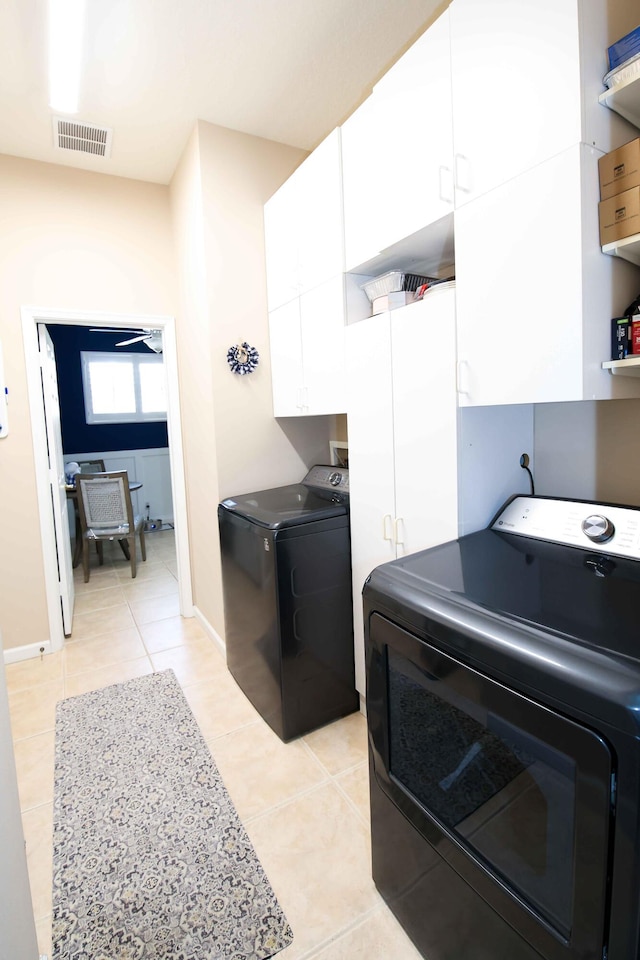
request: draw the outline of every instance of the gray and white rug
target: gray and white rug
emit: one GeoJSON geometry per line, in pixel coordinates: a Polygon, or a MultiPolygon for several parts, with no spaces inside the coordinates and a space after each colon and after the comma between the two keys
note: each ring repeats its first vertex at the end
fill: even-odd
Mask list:
{"type": "Polygon", "coordinates": [[[292,941],[291,930],[227,792],[173,672],[168,670],[59,702],[56,717],[53,880],[53,960],[266,960],[292,941]]]}

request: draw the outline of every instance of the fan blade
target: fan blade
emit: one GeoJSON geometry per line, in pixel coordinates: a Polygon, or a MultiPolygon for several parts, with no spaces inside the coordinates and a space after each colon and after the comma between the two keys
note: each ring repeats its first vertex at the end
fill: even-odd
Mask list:
{"type": "Polygon", "coordinates": [[[116,347],[126,346],[135,343],[147,340],[151,338],[149,334],[143,334],[143,335],[132,338],[115,344],[116,347]]]}
{"type": "Polygon", "coordinates": [[[89,332],[126,334],[127,333],[143,334],[149,332],[143,328],[108,328],[104,327],[102,328],[89,328],[89,332]]]}

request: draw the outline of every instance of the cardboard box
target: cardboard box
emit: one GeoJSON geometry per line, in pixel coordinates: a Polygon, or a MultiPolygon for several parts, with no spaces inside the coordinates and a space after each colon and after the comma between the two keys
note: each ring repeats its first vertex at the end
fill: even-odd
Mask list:
{"type": "Polygon", "coordinates": [[[640,233],[640,186],[635,186],[629,190],[599,203],[600,244],[604,245],[640,233]]]}
{"type": "Polygon", "coordinates": [[[617,360],[624,359],[631,354],[632,350],[631,333],[631,321],[629,317],[620,317],[618,318],[613,318],[611,322],[612,326],[611,331],[612,335],[611,354],[611,360],[617,360]]]}
{"type": "Polygon", "coordinates": [[[605,200],[640,184],[640,137],[606,154],[598,160],[600,188],[600,199],[605,200]]]}
{"type": "Polygon", "coordinates": [[[608,48],[609,69],[613,70],[624,63],[631,58],[640,53],[640,25],[638,27],[617,41],[608,48]]]}
{"type": "Polygon", "coordinates": [[[408,291],[397,291],[375,298],[372,302],[372,314],[375,315],[401,307],[413,302],[415,299],[415,293],[408,291]]]}

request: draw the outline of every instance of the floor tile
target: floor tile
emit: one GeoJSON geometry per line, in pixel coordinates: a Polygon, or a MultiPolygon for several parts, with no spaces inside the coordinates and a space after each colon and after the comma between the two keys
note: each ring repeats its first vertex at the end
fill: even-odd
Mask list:
{"type": "MultiPolygon", "coordinates": [[[[421,960],[422,957],[388,908],[383,905],[345,935],[331,942],[328,946],[313,953],[309,960],[421,960]]],[[[286,951],[279,956],[286,957],[286,951]]]]}
{"type": "Polygon", "coordinates": [[[259,721],[216,740],[208,741],[211,751],[226,786],[241,817],[249,818],[290,799],[295,795],[316,785],[326,779],[326,773],[300,741],[296,741],[286,744],[263,722],[259,721]]]}
{"type": "MultiPolygon", "coordinates": [[[[258,720],[259,716],[224,667],[220,673],[208,680],[185,686],[184,692],[205,740],[213,740],[258,720]]],[[[154,655],[151,661],[157,660],[154,655]]]]}
{"type": "Polygon", "coordinates": [[[143,600],[129,601],[130,608],[135,621],[139,625],[176,617],[180,615],[180,604],[177,592],[172,595],[166,596],[160,596],[143,600]]]}
{"type": "Polygon", "coordinates": [[[146,652],[138,631],[134,628],[111,632],[95,638],[83,640],[67,644],[65,651],[65,673],[67,677],[102,667],[125,660],[133,660],[145,656],[146,652]]]}
{"type": "Polygon", "coordinates": [[[151,673],[153,669],[150,660],[146,655],[139,658],[111,664],[98,669],[93,669],[65,679],[64,692],[65,698],[75,696],[151,673]]]}
{"type": "Polygon", "coordinates": [[[129,564],[126,568],[118,566],[114,568],[116,576],[121,583],[129,584],[143,581],[158,576],[164,576],[166,572],[165,564],[161,561],[155,561],[150,558],[146,561],[141,561],[137,566],[136,577],[132,578],[129,564]]]}
{"type": "Polygon", "coordinates": [[[226,664],[211,640],[205,638],[177,646],[169,649],[151,653],[150,657],[155,670],[159,671],[170,668],[174,670],[176,676],[183,687],[188,685],[205,681],[211,681],[227,673],[226,664]]]}
{"type": "Polygon", "coordinates": [[[166,570],[164,574],[145,580],[138,582],[137,579],[130,585],[121,580],[121,588],[127,603],[137,602],[153,598],[171,596],[178,594],[178,584],[174,577],[166,570]]]}
{"type": "Polygon", "coordinates": [[[213,644],[196,618],[183,618],[178,616],[139,626],[139,631],[148,653],[155,653],[185,644],[194,641],[202,641],[208,644],[213,644]]]}
{"type": "Polygon", "coordinates": [[[44,956],[48,958],[52,958],[52,915],[50,914],[36,921],[36,931],[38,947],[40,956],[44,956]]]}
{"type": "Polygon", "coordinates": [[[343,790],[367,825],[370,821],[369,782],[368,762],[365,761],[353,769],[336,777],[334,782],[343,790]]]}
{"type": "Polygon", "coordinates": [[[25,811],[40,804],[53,802],[54,753],[55,741],[54,730],[16,742],[15,747],[15,759],[21,811],[25,811]]]}
{"type": "Polygon", "coordinates": [[[358,712],[350,715],[309,734],[304,737],[305,742],[332,776],[360,763],[367,758],[367,732],[366,721],[363,715],[358,712]]]}
{"type": "Polygon", "coordinates": [[[5,665],[7,688],[8,692],[14,692],[38,686],[43,683],[53,682],[62,680],[63,674],[63,652],[60,651],[46,655],[5,665]]]}
{"type": "Polygon", "coordinates": [[[23,813],[22,817],[27,856],[27,861],[34,914],[36,920],[52,914],[52,867],[53,847],[52,843],[53,827],[53,803],[48,803],[23,813]]]}
{"type": "Polygon", "coordinates": [[[104,610],[99,610],[74,616],[72,630],[72,641],[86,640],[117,631],[122,631],[134,627],[135,623],[128,605],[122,601],[122,603],[104,610]]]}
{"type": "Polygon", "coordinates": [[[54,682],[39,685],[37,690],[27,690],[9,694],[9,704],[12,732],[14,741],[37,735],[55,729],[55,705],[63,696],[63,680],[54,682]]]}
{"type": "Polygon", "coordinates": [[[86,583],[84,582],[82,566],[75,568],[74,573],[74,581],[75,589],[78,594],[83,593],[88,593],[111,586],[119,586],[119,580],[114,569],[108,564],[107,566],[90,569],[90,580],[86,583]]]}
{"type": "Polygon", "coordinates": [[[249,821],[246,826],[250,837],[294,933],[294,942],[281,956],[287,960],[295,960],[354,922],[379,904],[380,900],[370,875],[367,831],[359,818],[332,783],[318,787],[307,794],[249,821]]]}
{"type": "Polygon", "coordinates": [[[111,585],[88,592],[76,592],[74,608],[74,618],[84,614],[92,613],[99,610],[116,606],[121,605],[126,601],[120,585],[111,585]]]}

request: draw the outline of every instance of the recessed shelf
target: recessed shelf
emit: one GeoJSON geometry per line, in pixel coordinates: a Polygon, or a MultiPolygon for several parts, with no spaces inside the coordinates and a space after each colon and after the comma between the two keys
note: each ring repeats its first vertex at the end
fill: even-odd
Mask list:
{"type": "Polygon", "coordinates": [[[599,96],[599,102],[613,110],[636,126],[640,128],[640,76],[634,76],[619,84],[614,85],[599,96]]]}
{"type": "Polygon", "coordinates": [[[636,377],[640,377],[640,356],[635,357],[629,357],[625,359],[608,361],[602,363],[602,368],[609,371],[614,375],[620,375],[636,377]]]}
{"type": "Polygon", "coordinates": [[[634,264],[640,267],[640,234],[636,234],[629,237],[603,245],[602,252],[611,256],[617,256],[634,264]]]}

